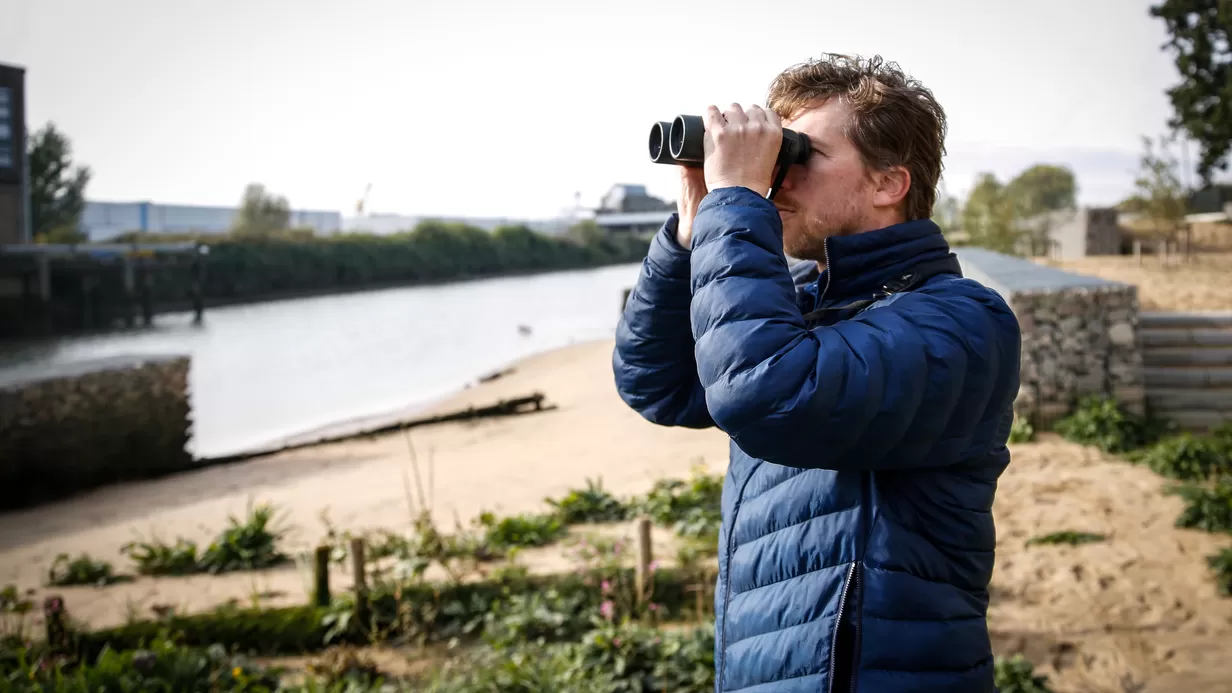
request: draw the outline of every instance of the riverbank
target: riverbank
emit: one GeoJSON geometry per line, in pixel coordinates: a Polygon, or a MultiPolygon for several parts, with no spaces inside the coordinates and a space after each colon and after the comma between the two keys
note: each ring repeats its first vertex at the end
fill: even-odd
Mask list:
{"type": "MultiPolygon", "coordinates": [[[[1013,461],[1001,481],[994,510],[998,529],[998,551],[989,621],[998,653],[1024,650],[1059,693],[1141,690],[1221,690],[1208,682],[1232,680],[1226,653],[1232,633],[1232,600],[1218,595],[1204,557],[1231,543],[1228,537],[1174,528],[1184,502],[1161,492],[1167,483],[1148,469],[1045,435],[1037,442],[1013,446],[1013,461]],[[1062,531],[1101,533],[1105,541],[1077,546],[1027,546],[1031,538],[1062,531]]],[[[559,408],[533,415],[424,427],[411,433],[424,475],[430,458],[433,515],[447,529],[488,509],[503,515],[542,510],[544,496],[557,497],[597,476],[616,496],[645,492],[657,476],[685,478],[696,461],[714,473],[726,469],[729,442],[721,432],[663,428],[648,423],[621,403],[611,382],[611,339],[581,344],[524,359],[507,376],[476,386],[437,405],[441,411],[483,404],[536,389],[559,408]]],[[[116,552],[138,533],[208,542],[231,514],[242,515],[249,500],[271,501],[286,510],[290,551],[311,548],[325,533],[321,512],[340,530],[407,529],[409,513],[404,474],[412,474],[406,438],[396,434],[306,448],[152,482],[108,488],[68,502],[0,516],[0,583],[37,588],[56,553],[86,551],[131,570],[116,552]]],[[[306,569],[291,566],[253,573],[136,580],[103,588],[60,588],[73,615],[95,625],[122,623],[131,613],[147,618],[156,607],[196,612],[230,600],[243,604],[297,604],[307,601],[310,586],[306,569]]],[[[541,570],[560,565],[551,551],[526,551],[521,560],[541,570]]],[[[343,590],[350,583],[341,566],[334,583],[343,590]]]]}
{"type": "Polygon", "coordinates": [[[187,315],[167,316],[152,328],[0,347],[0,371],[24,379],[69,363],[121,356],[171,354],[191,358],[192,456],[199,459],[230,456],[342,422],[441,406],[481,375],[502,369],[530,355],[614,335],[621,292],[635,281],[640,264],[633,263],[594,269],[347,294],[220,308],[209,312],[203,325],[192,325],[187,315]]]}

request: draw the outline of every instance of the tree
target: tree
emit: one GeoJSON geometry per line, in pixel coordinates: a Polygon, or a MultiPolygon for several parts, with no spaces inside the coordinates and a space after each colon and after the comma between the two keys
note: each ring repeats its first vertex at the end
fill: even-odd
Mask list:
{"type": "Polygon", "coordinates": [[[1170,145],[1175,141],[1175,137],[1160,136],[1157,148],[1150,138],[1143,137],[1144,151],[1140,159],[1140,168],[1135,183],[1135,193],[1119,205],[1122,211],[1138,213],[1142,218],[1142,225],[1158,238],[1165,238],[1174,234],[1183,226],[1186,208],[1186,193],[1179,176],[1177,159],[1171,152],[1170,145]]]}
{"type": "Polygon", "coordinates": [[[288,228],[290,220],[290,207],[286,197],[268,194],[262,184],[252,183],[247,186],[242,199],[240,209],[232,233],[238,236],[268,236],[288,228]]]}
{"type": "Polygon", "coordinates": [[[71,142],[53,123],[49,123],[30,137],[28,149],[31,226],[32,235],[37,241],[48,242],[77,243],[87,240],[78,227],[85,204],[85,190],[91,176],[90,168],[82,166],[73,167],[71,142]]]}
{"type": "Polygon", "coordinates": [[[1034,255],[1046,252],[1051,244],[1051,236],[1054,220],[1052,213],[1064,210],[1074,210],[1076,206],[1077,184],[1072,170],[1067,167],[1047,164],[1036,164],[1020,173],[1004,187],[1008,203],[1013,207],[1013,223],[1020,229],[1030,245],[1030,252],[1034,255]]]}
{"type": "Polygon", "coordinates": [[[992,173],[980,173],[963,207],[961,221],[962,228],[969,236],[971,244],[999,252],[1014,254],[1018,253],[1018,241],[1022,234],[1015,227],[1015,207],[1005,188],[992,173]]]}
{"type": "Polygon", "coordinates": [[[1024,219],[1054,211],[1076,208],[1077,185],[1074,174],[1069,167],[1045,164],[1036,164],[1022,172],[1006,185],[1006,193],[1011,199],[1018,217],[1024,219]]]}
{"type": "Polygon", "coordinates": [[[961,231],[962,204],[956,197],[949,194],[943,181],[939,181],[936,200],[932,217],[945,234],[950,234],[961,231]]]}
{"type": "Polygon", "coordinates": [[[1209,185],[1215,170],[1227,170],[1232,142],[1232,0],[1164,0],[1149,9],[1150,16],[1164,20],[1170,38],[1162,47],[1174,53],[1176,66],[1182,80],[1167,91],[1175,114],[1168,125],[1175,129],[1182,129],[1200,146],[1200,158],[1197,169],[1205,185],[1209,185]]]}

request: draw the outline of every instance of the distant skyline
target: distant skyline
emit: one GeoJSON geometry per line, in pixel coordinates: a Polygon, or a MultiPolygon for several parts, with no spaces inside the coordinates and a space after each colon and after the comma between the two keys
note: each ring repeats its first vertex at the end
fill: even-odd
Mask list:
{"type": "Polygon", "coordinates": [[[522,3],[286,0],[184,0],[172,3],[149,0],[0,0],[0,61],[26,67],[30,130],[52,121],[72,139],[75,159],[94,171],[87,193],[92,200],[235,206],[248,182],[260,182],[299,209],[336,210],[349,217],[369,183],[368,211],[400,215],[547,218],[573,206],[575,192],[589,208],[615,183],[643,184],[657,197],[676,199],[676,170],[648,163],[645,138],[651,122],[683,112],[700,113],[708,103],[763,103],[768,82],[782,68],[825,51],[884,55],[931,87],[950,117],[945,183],[948,193],[963,197],[981,170],[1006,180],[1033,163],[1068,164],[1077,175],[1081,205],[1112,204],[1130,194],[1143,136],[1163,135],[1171,110],[1164,92],[1176,79],[1162,22],[1149,18],[1144,0],[1040,0],[1030,3],[884,0],[874,6],[851,2],[783,1],[770,10],[732,2],[665,3],[636,0],[605,4],[531,0],[522,3]]]}

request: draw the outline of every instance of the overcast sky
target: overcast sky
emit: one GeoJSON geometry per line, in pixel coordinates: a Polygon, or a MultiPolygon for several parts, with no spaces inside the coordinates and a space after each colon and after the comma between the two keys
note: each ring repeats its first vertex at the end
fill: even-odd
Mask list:
{"type": "Polygon", "coordinates": [[[965,193],[978,171],[993,171],[1004,179],[1035,162],[1067,164],[1076,171],[1083,204],[1112,204],[1130,192],[1142,135],[1162,134],[1171,111],[1164,92],[1175,78],[1161,22],[1148,17],[1146,0],[932,0],[729,2],[485,0],[0,0],[0,61],[27,67],[28,114],[32,129],[52,120],[71,137],[77,159],[93,168],[90,199],[233,206],[250,180],[286,195],[295,208],[340,210],[347,216],[370,182],[369,208],[380,213],[546,217],[572,205],[576,192],[589,207],[615,182],[643,183],[659,196],[675,199],[675,170],[647,162],[646,137],[651,122],[681,113],[701,113],[708,103],[763,103],[768,82],[780,69],[823,52],[880,53],[931,86],[951,118],[945,181],[950,193],[965,193]]]}

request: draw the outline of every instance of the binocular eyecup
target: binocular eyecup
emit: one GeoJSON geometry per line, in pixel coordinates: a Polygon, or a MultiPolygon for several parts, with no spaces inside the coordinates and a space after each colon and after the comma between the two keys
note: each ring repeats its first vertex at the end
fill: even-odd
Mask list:
{"type": "MultiPolygon", "coordinates": [[[[704,157],[704,119],[699,115],[678,115],[672,122],[660,121],[653,124],[649,138],[649,152],[652,163],[701,167],[704,157]]],[[[807,137],[789,129],[783,128],[783,140],[778,157],[779,166],[805,163],[812,151],[807,137]]]]}

